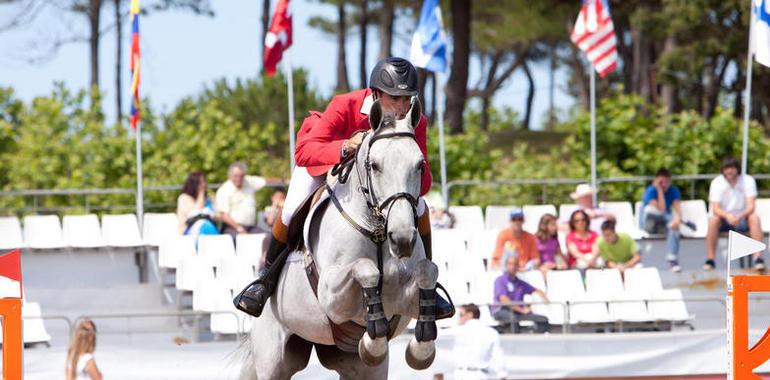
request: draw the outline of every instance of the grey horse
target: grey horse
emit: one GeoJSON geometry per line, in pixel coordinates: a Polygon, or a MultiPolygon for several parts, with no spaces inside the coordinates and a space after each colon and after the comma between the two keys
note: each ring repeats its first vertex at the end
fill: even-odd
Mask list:
{"type": "Polygon", "coordinates": [[[416,204],[420,189],[421,172],[424,168],[424,158],[414,138],[414,131],[421,113],[419,102],[415,100],[407,118],[396,121],[392,115],[384,115],[378,102],[372,107],[370,122],[374,132],[368,133],[349,168],[346,180],[329,185],[333,205],[319,209],[318,215],[309,217],[305,227],[306,247],[312,252],[318,274],[317,298],[305,273],[310,257],[305,253],[293,252],[279,279],[276,291],[261,317],[254,320],[248,340],[244,344],[246,356],[242,371],[242,379],[287,379],[307,366],[313,345],[322,365],[339,373],[341,379],[386,379],[388,374],[388,338],[402,333],[412,318],[418,319],[416,331],[405,352],[406,361],[414,369],[425,369],[431,365],[435,356],[436,325],[432,315],[438,267],[427,259],[416,229],[416,204]],[[367,329],[358,342],[358,353],[344,351],[335,346],[331,322],[335,324],[354,323],[367,329]],[[378,245],[372,237],[355,229],[356,224],[366,230],[384,233],[378,245]],[[384,200],[381,218],[372,217],[372,203],[384,200]]]}

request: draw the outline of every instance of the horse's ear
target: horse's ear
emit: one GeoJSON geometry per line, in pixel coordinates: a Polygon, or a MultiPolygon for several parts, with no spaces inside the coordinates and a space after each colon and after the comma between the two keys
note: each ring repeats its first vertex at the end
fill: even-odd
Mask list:
{"type": "Polygon", "coordinates": [[[418,97],[415,97],[410,111],[411,119],[411,126],[416,129],[419,122],[422,114],[422,110],[421,103],[418,97]]]}
{"type": "Polygon", "coordinates": [[[372,129],[376,131],[380,125],[381,120],[383,115],[382,108],[381,103],[380,105],[379,99],[372,104],[369,115],[369,122],[372,129]]]}

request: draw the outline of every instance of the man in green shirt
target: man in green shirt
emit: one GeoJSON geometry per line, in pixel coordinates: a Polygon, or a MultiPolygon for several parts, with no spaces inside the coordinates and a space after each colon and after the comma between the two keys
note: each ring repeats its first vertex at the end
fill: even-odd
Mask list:
{"type": "Polygon", "coordinates": [[[597,241],[595,247],[601,257],[609,268],[617,268],[622,274],[626,268],[634,267],[641,259],[640,252],[637,244],[628,234],[622,233],[617,233],[615,230],[616,221],[612,220],[607,220],[601,225],[602,235],[597,241]]]}

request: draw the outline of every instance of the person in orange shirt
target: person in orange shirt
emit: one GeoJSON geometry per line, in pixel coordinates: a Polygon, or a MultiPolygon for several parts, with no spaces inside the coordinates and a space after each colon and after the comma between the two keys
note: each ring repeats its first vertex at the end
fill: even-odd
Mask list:
{"type": "Polygon", "coordinates": [[[521,209],[515,209],[510,212],[510,226],[500,231],[497,238],[495,250],[492,255],[491,269],[494,270],[500,269],[502,261],[504,255],[514,254],[518,257],[520,271],[524,271],[536,268],[540,265],[539,253],[537,249],[537,242],[534,235],[523,230],[524,215],[521,209]]]}

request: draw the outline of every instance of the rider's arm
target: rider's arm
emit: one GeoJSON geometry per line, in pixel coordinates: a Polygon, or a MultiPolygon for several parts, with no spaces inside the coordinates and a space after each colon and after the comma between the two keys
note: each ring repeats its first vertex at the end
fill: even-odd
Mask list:
{"type": "Polygon", "coordinates": [[[430,189],[432,184],[432,176],[428,160],[427,149],[427,118],[423,115],[421,117],[415,132],[415,137],[425,159],[425,166],[422,177],[420,194],[423,195],[427,193],[430,189]]]}
{"type": "MultiPolygon", "coordinates": [[[[344,130],[347,122],[347,113],[349,98],[344,96],[336,96],[331,101],[324,112],[320,117],[310,116],[306,121],[314,123],[309,130],[301,131],[298,137],[295,155],[296,164],[302,167],[337,164],[341,159],[342,148],[345,138],[340,138],[337,134],[339,130],[344,130]]],[[[303,124],[303,130],[307,127],[303,124]]]]}

